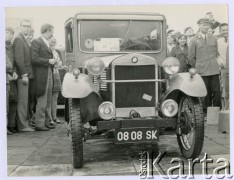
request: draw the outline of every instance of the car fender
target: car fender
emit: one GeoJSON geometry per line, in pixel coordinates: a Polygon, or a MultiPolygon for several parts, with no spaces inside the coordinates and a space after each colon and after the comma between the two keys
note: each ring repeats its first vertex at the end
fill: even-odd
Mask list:
{"type": "Polygon", "coordinates": [[[91,92],[95,92],[94,86],[89,76],[83,73],[79,74],[78,78],[76,79],[72,73],[69,72],[65,74],[63,81],[61,90],[62,94],[65,98],[83,98],[88,96],[91,92]]]}
{"type": "Polygon", "coordinates": [[[170,82],[166,91],[165,95],[163,99],[168,99],[168,97],[176,92],[176,94],[181,91],[185,94],[189,96],[196,97],[205,97],[207,94],[207,90],[205,84],[203,80],[199,74],[196,74],[191,78],[189,73],[179,73],[170,77],[170,82]]]}

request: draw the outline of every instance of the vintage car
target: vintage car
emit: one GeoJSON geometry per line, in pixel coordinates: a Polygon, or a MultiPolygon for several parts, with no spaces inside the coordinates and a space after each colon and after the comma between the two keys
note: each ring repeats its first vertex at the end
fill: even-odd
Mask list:
{"type": "Polygon", "coordinates": [[[166,58],[166,32],[167,26],[165,17],[161,14],[153,13],[115,13],[94,12],[90,13],[77,13],[74,17],[69,19],[65,23],[66,50],[65,61],[68,71],[65,75],[62,86],[62,95],[66,98],[65,103],[65,119],[68,123],[72,143],[73,155],[73,168],[81,168],[83,165],[83,149],[87,135],[87,129],[85,125],[89,124],[97,129],[97,131],[113,131],[115,143],[157,143],[160,136],[168,133],[177,135],[178,142],[182,155],[186,158],[196,158],[202,150],[204,137],[204,116],[200,98],[206,96],[207,92],[205,85],[202,79],[195,69],[191,69],[186,73],[178,73],[180,69],[180,63],[176,58],[170,57],[166,58]]]}

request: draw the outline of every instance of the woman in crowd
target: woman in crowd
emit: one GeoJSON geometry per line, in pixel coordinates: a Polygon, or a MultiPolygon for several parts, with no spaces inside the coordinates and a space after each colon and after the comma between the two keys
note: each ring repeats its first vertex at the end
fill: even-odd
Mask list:
{"type": "Polygon", "coordinates": [[[177,45],[174,47],[173,47],[171,52],[171,56],[177,58],[180,62],[180,68],[179,72],[187,72],[188,70],[188,51],[187,40],[186,35],[183,35],[181,34],[177,36],[177,45]]]}
{"type": "Polygon", "coordinates": [[[56,122],[58,124],[62,122],[57,118],[57,102],[59,91],[61,91],[61,82],[59,73],[58,68],[62,66],[62,63],[61,58],[56,50],[56,45],[57,43],[55,38],[53,37],[52,37],[49,42],[50,42],[50,47],[52,51],[53,55],[53,58],[57,60],[57,62],[54,66],[53,71],[53,78],[54,84],[53,82],[52,98],[51,109],[51,113],[52,119],[50,123],[53,124],[56,122]]]}
{"type": "Polygon", "coordinates": [[[9,105],[8,112],[8,131],[11,132],[16,133],[16,123],[17,105],[17,98],[18,100],[17,93],[17,83],[16,81],[18,77],[18,74],[17,76],[14,60],[14,52],[13,48],[12,39],[14,35],[14,30],[10,27],[6,27],[5,32],[5,39],[6,57],[9,60],[12,67],[8,72],[9,80],[10,80],[8,85],[10,90],[8,96],[9,94],[8,101],[8,107],[9,105]]]}
{"type": "MultiPolygon", "coordinates": [[[[10,86],[10,82],[12,79],[11,75],[10,74],[12,70],[12,65],[10,61],[10,60],[6,54],[6,100],[7,114],[7,118],[6,116],[7,120],[7,126],[8,124],[9,105],[9,98],[10,86]]],[[[11,135],[13,133],[7,129],[7,135],[11,135]]]]}

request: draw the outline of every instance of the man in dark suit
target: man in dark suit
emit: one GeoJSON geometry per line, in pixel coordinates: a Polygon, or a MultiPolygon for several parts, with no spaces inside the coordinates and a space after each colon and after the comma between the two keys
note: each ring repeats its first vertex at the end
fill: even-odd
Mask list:
{"type": "Polygon", "coordinates": [[[29,33],[31,26],[31,22],[28,20],[22,20],[20,25],[21,27],[21,31],[15,39],[13,43],[15,59],[15,63],[17,72],[19,77],[17,81],[18,93],[18,102],[17,106],[18,120],[17,122],[18,130],[23,132],[27,132],[34,131],[33,129],[29,128],[28,124],[29,120],[28,101],[29,80],[33,78],[33,71],[31,61],[31,55],[30,48],[27,42],[27,37],[29,33]]]}
{"type": "Polygon", "coordinates": [[[56,127],[52,125],[50,125],[50,120],[52,120],[51,113],[51,109],[52,87],[53,83],[52,70],[54,65],[57,61],[53,59],[53,55],[49,44],[49,39],[53,36],[53,32],[54,28],[51,24],[45,24],[41,26],[41,37],[38,38],[33,40],[31,46],[32,44],[32,61],[34,68],[35,81],[35,85],[37,101],[35,119],[35,130],[40,131],[47,131],[51,129],[56,127]]]}
{"type": "Polygon", "coordinates": [[[190,46],[188,55],[188,59],[191,66],[197,70],[198,74],[200,74],[203,79],[207,89],[207,95],[204,100],[203,103],[204,112],[206,113],[207,109],[207,107],[211,106],[220,107],[221,105],[220,83],[219,78],[219,66],[217,60],[218,53],[217,48],[217,40],[213,35],[209,34],[207,34],[209,27],[209,19],[203,18],[205,19],[201,19],[197,22],[199,26],[199,32],[190,42],[190,46]]]}

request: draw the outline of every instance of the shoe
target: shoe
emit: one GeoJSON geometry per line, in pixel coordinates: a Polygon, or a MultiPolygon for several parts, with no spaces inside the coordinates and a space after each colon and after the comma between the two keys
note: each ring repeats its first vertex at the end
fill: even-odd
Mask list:
{"type": "Polygon", "coordinates": [[[52,120],[50,120],[50,125],[54,126],[55,124],[56,123],[52,120]]]}
{"type": "Polygon", "coordinates": [[[55,126],[51,125],[47,126],[46,127],[46,128],[51,129],[55,129],[55,126]]]}
{"type": "Polygon", "coordinates": [[[22,132],[34,132],[35,130],[29,127],[25,128],[19,131],[22,132]]]}
{"type": "Polygon", "coordinates": [[[12,135],[13,133],[7,129],[7,135],[12,135]]]}
{"type": "Polygon", "coordinates": [[[32,119],[29,123],[30,126],[35,127],[35,121],[33,120],[32,119]]]}
{"type": "Polygon", "coordinates": [[[9,127],[8,130],[13,133],[17,133],[18,132],[15,128],[9,127]]]}
{"type": "Polygon", "coordinates": [[[53,120],[55,121],[54,122],[58,123],[56,124],[61,124],[61,121],[57,118],[53,120]]]}
{"type": "Polygon", "coordinates": [[[49,128],[45,127],[35,127],[35,130],[38,131],[49,131],[49,128]]]}

